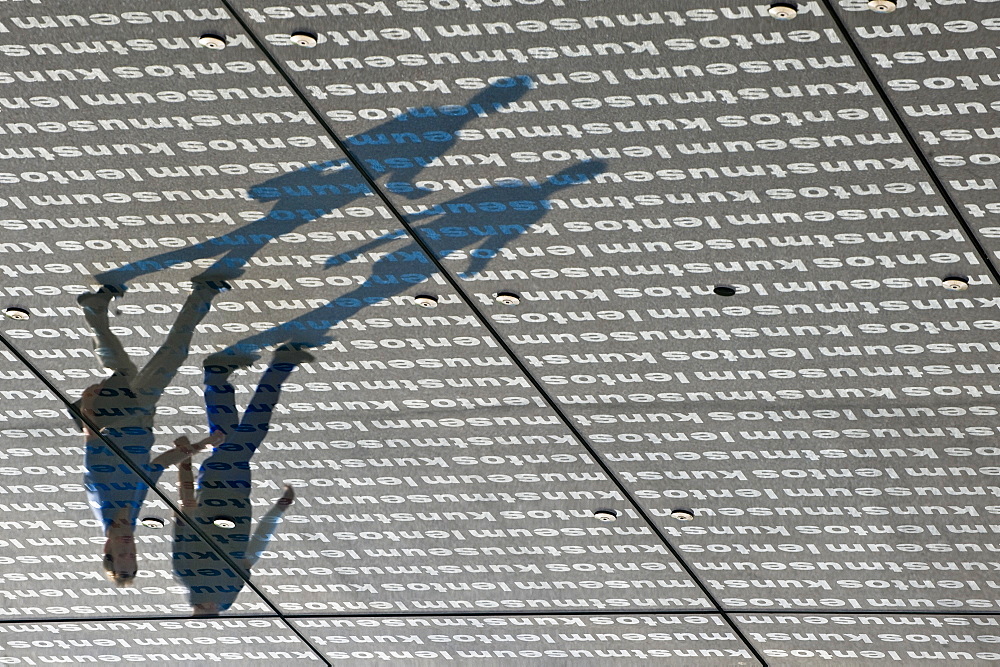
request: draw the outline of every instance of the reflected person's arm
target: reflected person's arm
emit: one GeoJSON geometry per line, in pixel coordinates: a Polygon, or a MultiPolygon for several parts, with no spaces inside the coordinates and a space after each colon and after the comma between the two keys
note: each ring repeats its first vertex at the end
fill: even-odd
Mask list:
{"type": "Polygon", "coordinates": [[[194,488],[194,479],[192,467],[192,460],[189,455],[178,463],[178,488],[180,508],[182,512],[186,512],[197,507],[197,503],[194,488]]]}

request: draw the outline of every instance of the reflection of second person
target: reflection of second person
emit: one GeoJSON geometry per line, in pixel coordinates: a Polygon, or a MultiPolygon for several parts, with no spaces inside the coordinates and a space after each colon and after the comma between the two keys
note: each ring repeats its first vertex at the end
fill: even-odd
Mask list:
{"type": "Polygon", "coordinates": [[[252,533],[253,511],[251,500],[252,486],[250,462],[268,431],[274,407],[279,398],[282,385],[298,364],[312,358],[305,352],[282,350],[276,353],[271,363],[261,377],[254,393],[241,418],[235,404],[235,389],[228,379],[233,368],[208,364],[205,368],[205,404],[210,428],[215,439],[211,455],[200,465],[196,484],[190,457],[179,463],[179,492],[181,509],[200,530],[211,538],[214,547],[225,552],[241,571],[235,572],[213,552],[206,554],[199,548],[200,538],[187,522],[179,519],[174,523],[174,574],[188,587],[190,603],[196,616],[212,616],[229,609],[242,589],[251,569],[267,546],[282,515],[295,498],[289,487],[267,513],[258,519],[256,528],[252,533]]]}

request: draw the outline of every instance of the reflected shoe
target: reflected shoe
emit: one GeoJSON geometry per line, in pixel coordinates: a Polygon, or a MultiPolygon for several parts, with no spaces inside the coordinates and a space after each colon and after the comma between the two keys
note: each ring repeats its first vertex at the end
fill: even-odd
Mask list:
{"type": "Polygon", "coordinates": [[[249,353],[239,352],[230,353],[228,352],[217,352],[206,357],[203,363],[204,367],[215,366],[229,368],[229,372],[236,368],[243,368],[251,365],[259,360],[259,355],[249,353]]]}
{"type": "Polygon", "coordinates": [[[244,274],[244,270],[238,269],[227,270],[210,268],[204,272],[191,278],[191,281],[197,283],[225,283],[225,281],[239,278],[244,274]]]}
{"type": "Polygon", "coordinates": [[[199,290],[203,289],[212,290],[218,293],[226,292],[232,290],[232,285],[224,280],[220,279],[212,279],[197,277],[192,279],[192,290],[199,290]]]}
{"type": "Polygon", "coordinates": [[[94,311],[103,310],[107,310],[111,301],[123,295],[125,291],[124,286],[102,285],[97,291],[84,293],[77,297],[77,302],[80,306],[94,311]]]}
{"type": "Polygon", "coordinates": [[[278,506],[282,506],[286,507],[291,505],[294,501],[295,495],[294,489],[290,486],[286,485],[285,490],[281,497],[274,503],[278,506]]]}
{"type": "Polygon", "coordinates": [[[300,347],[282,346],[276,349],[273,360],[274,363],[285,363],[296,364],[307,363],[315,360],[315,356],[300,347]]]}

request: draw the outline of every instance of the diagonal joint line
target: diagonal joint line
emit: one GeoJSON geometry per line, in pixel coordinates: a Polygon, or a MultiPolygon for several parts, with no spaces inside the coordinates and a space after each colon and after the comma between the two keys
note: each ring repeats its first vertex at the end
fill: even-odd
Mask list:
{"type": "Polygon", "coordinates": [[[859,63],[884,105],[910,146],[949,209],[960,225],[976,251],[993,277],[996,285],[1000,286],[1000,272],[994,264],[989,252],[985,247],[935,170],[886,91],[858,45],[853,39],[849,30],[833,6],[831,0],[822,0],[827,10],[846,44],[850,46],[855,58],[859,63]]]}
{"type": "Polygon", "coordinates": [[[251,580],[251,577],[244,577],[239,566],[223,549],[219,549],[212,539],[200,527],[175,505],[173,501],[159,488],[148,474],[139,466],[111,439],[100,433],[100,429],[68,400],[57,387],[14,346],[0,333],[0,343],[7,347],[14,356],[32,372],[39,381],[61,401],[69,412],[75,415],[93,431],[115,455],[119,457],[165,504],[193,530],[209,549],[213,550],[245,583],[248,589],[254,592],[271,610],[274,615],[284,618],[279,609],[267,599],[251,580]]]}
{"type": "Polygon", "coordinates": [[[348,148],[325,118],[302,91],[300,87],[232,5],[231,0],[220,0],[251,40],[270,62],[286,83],[302,102],[374,193],[403,227],[453,289],[462,296],[482,325],[494,338],[566,427],[591,455],[612,482],[628,500],[696,586],[760,663],[765,667],[768,663],[721,606],[715,597],[658,527],[652,517],[632,495],[615,472],[576,427],[520,359],[488,319],[474,304],[455,277],[443,266],[428,243],[416,233],[406,219],[378,185],[361,162],[348,148]]]}

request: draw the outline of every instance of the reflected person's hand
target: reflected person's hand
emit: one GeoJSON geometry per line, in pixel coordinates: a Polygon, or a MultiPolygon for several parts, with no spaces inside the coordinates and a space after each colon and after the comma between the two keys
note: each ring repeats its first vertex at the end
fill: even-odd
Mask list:
{"type": "Polygon", "coordinates": [[[152,461],[151,465],[168,468],[187,459],[190,464],[190,458],[210,445],[214,447],[222,444],[225,440],[224,434],[216,432],[195,443],[191,443],[187,436],[181,436],[176,439],[172,448],[161,454],[152,461]]]}

